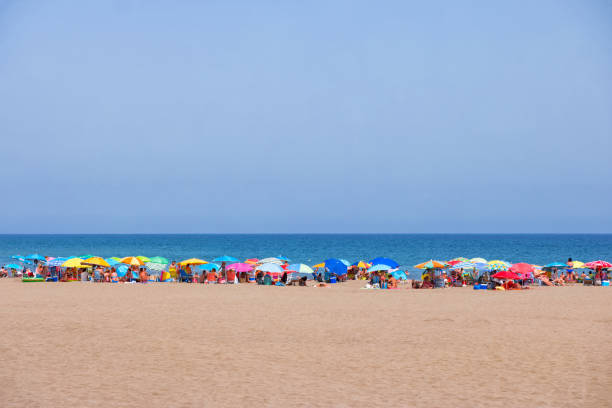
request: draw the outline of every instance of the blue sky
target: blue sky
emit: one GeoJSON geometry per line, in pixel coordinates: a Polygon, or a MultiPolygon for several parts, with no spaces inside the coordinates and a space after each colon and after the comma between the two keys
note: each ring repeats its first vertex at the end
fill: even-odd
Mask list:
{"type": "Polygon", "coordinates": [[[0,162],[4,195],[0,205],[0,233],[144,232],[612,232],[612,165],[612,3],[606,1],[418,2],[324,1],[296,2],[250,1],[123,1],[0,1],[0,130],[3,158],[0,162]]]}

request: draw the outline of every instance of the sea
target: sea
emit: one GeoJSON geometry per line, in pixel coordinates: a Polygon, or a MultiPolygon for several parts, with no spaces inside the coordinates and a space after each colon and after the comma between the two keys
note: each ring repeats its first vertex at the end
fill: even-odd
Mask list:
{"type": "Polygon", "coordinates": [[[12,255],[26,256],[33,253],[56,257],[79,256],[87,254],[104,257],[145,256],[161,256],[178,261],[194,257],[210,261],[219,256],[227,255],[240,259],[274,257],[281,255],[289,258],[294,263],[316,264],[330,258],[339,258],[354,262],[382,256],[393,259],[412,277],[420,276],[420,272],[413,265],[430,260],[448,260],[458,257],[480,257],[490,260],[499,259],[513,263],[524,262],[541,265],[553,262],[565,262],[570,258],[586,262],[601,259],[612,262],[612,234],[157,234],[111,235],[63,234],[59,235],[0,235],[0,265],[13,262],[12,255]]]}

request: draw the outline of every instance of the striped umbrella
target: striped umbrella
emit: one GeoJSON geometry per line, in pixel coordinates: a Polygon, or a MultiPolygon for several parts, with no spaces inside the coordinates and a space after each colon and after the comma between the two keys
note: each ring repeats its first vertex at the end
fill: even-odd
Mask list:
{"type": "Polygon", "coordinates": [[[602,268],[608,268],[612,267],[612,263],[611,265],[609,262],[601,260],[597,260],[599,261],[594,261],[586,263],[585,266],[586,267],[590,269],[595,269],[599,267],[602,268]]]}
{"type": "Polygon", "coordinates": [[[469,260],[469,262],[474,263],[487,263],[487,260],[483,258],[473,258],[469,260]]]}
{"type": "Polygon", "coordinates": [[[440,269],[446,267],[446,264],[442,262],[433,260],[430,260],[430,261],[415,265],[415,268],[422,269],[440,269]]]}
{"type": "Polygon", "coordinates": [[[464,257],[458,257],[451,260],[452,261],[469,262],[469,259],[468,259],[464,257]]]}
{"type": "Polygon", "coordinates": [[[452,268],[453,269],[476,269],[476,265],[470,262],[460,262],[458,263],[453,265],[452,268]]]}
{"type": "Polygon", "coordinates": [[[157,272],[162,272],[165,268],[166,264],[157,263],[153,262],[147,262],[145,265],[147,269],[157,272]]]}
{"type": "Polygon", "coordinates": [[[47,265],[53,267],[63,266],[61,265],[68,260],[67,258],[63,258],[59,257],[61,258],[56,258],[52,260],[47,262],[47,265]]]}
{"type": "Polygon", "coordinates": [[[144,262],[139,259],[136,257],[131,256],[129,257],[125,257],[120,260],[121,263],[134,266],[139,266],[144,265],[144,262]]]}

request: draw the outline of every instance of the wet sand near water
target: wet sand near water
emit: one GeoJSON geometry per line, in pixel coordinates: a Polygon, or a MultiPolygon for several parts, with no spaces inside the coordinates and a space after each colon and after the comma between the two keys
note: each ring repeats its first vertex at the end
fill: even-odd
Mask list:
{"type": "Polygon", "coordinates": [[[296,287],[281,288],[244,285],[147,284],[23,283],[15,279],[0,279],[0,407],[190,407],[194,406],[341,407],[403,406],[430,407],[612,407],[612,288],[578,286],[534,289],[504,293],[459,288],[436,290],[361,290],[362,282],[349,282],[328,288],[296,287]]]}

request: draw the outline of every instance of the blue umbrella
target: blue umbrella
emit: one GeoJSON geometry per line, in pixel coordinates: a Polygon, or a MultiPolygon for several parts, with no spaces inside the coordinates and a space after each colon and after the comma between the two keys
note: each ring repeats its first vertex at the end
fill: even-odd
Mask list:
{"type": "Polygon", "coordinates": [[[338,259],[347,266],[350,266],[350,262],[348,260],[342,259],[338,259]]]}
{"type": "Polygon", "coordinates": [[[23,256],[19,255],[14,255],[9,258],[20,260],[18,261],[23,261],[25,258],[23,256]]]}
{"type": "Polygon", "coordinates": [[[385,271],[392,269],[394,269],[394,268],[388,265],[381,264],[378,264],[374,265],[367,270],[368,272],[385,271]]]}
{"type": "Polygon", "coordinates": [[[31,254],[24,258],[27,260],[32,260],[45,261],[46,259],[45,257],[38,254],[31,254]]]}
{"type": "Polygon", "coordinates": [[[230,262],[232,263],[239,262],[239,260],[230,256],[225,255],[214,259],[213,261],[216,262],[224,262],[228,263],[230,262]]]}
{"type": "Polygon", "coordinates": [[[219,270],[220,269],[220,265],[213,263],[209,263],[201,265],[200,265],[197,267],[201,270],[210,271],[213,269],[219,270]]]}
{"type": "Polygon", "coordinates": [[[405,272],[400,270],[398,270],[396,271],[391,272],[391,273],[394,278],[400,280],[407,280],[408,278],[405,272]]]}
{"type": "Polygon", "coordinates": [[[56,266],[54,267],[60,266],[65,262],[68,260],[65,258],[55,258],[47,263],[49,267],[50,266],[56,266]]]}
{"type": "Polygon", "coordinates": [[[115,260],[116,259],[108,258],[104,260],[112,267],[118,264],[120,264],[120,262],[115,260]]]}
{"type": "Polygon", "coordinates": [[[489,265],[486,263],[477,263],[473,264],[476,270],[480,272],[486,271],[490,271],[491,269],[490,265],[489,265]]]}
{"type": "Polygon", "coordinates": [[[335,274],[339,276],[347,273],[347,265],[342,262],[341,260],[332,258],[330,259],[325,260],[325,267],[328,271],[331,274],[335,274]]]}
{"type": "Polygon", "coordinates": [[[290,259],[286,257],[282,256],[279,255],[277,258],[278,259],[284,261],[290,262],[290,259]]]}
{"type": "Polygon", "coordinates": [[[128,270],[128,266],[123,264],[117,268],[116,272],[118,277],[124,277],[126,274],[128,270]]]}
{"type": "Polygon", "coordinates": [[[10,264],[5,265],[5,268],[19,270],[23,268],[22,266],[17,264],[12,263],[10,264]]]}
{"type": "Polygon", "coordinates": [[[563,263],[557,262],[552,262],[554,263],[550,263],[544,266],[546,268],[567,268],[568,266],[568,265],[563,263]]]}
{"type": "Polygon", "coordinates": [[[379,257],[374,259],[370,260],[370,263],[373,265],[381,264],[391,266],[389,267],[395,268],[399,267],[399,264],[395,261],[391,259],[383,257],[379,257]]]}

